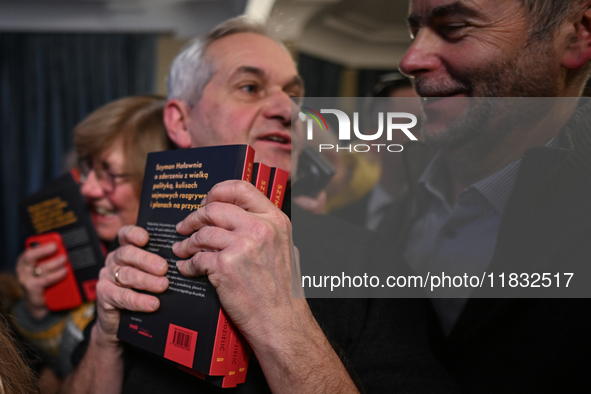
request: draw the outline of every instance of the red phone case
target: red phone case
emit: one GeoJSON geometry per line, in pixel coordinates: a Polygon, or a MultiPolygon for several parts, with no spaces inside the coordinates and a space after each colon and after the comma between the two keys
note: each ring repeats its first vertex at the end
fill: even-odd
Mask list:
{"type": "Polygon", "coordinates": [[[56,284],[45,289],[44,294],[45,301],[48,309],[52,311],[61,311],[71,309],[81,305],[83,301],[64,245],[61,235],[57,231],[43,234],[31,236],[26,239],[26,248],[29,249],[51,242],[58,244],[58,250],[52,255],[46,259],[39,262],[39,265],[41,265],[49,260],[61,255],[65,255],[67,259],[66,266],[68,272],[65,278],[56,284]]]}

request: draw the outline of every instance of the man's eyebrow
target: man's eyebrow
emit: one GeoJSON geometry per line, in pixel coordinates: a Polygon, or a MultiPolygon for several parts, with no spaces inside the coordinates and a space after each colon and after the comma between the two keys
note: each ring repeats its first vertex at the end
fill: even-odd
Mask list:
{"type": "Polygon", "coordinates": [[[234,71],[230,77],[231,78],[235,77],[242,74],[252,74],[258,77],[263,78],[265,77],[265,71],[257,67],[251,66],[240,66],[234,71]]]}
{"type": "Polygon", "coordinates": [[[293,77],[293,79],[287,85],[287,87],[296,87],[300,89],[301,90],[301,94],[303,95],[304,89],[304,82],[302,78],[298,75],[297,75],[293,77]]]}
{"type": "Polygon", "coordinates": [[[407,18],[407,22],[409,26],[414,27],[421,26],[426,20],[430,20],[434,18],[440,18],[452,15],[458,15],[470,17],[478,17],[482,14],[477,10],[466,5],[460,1],[456,1],[456,2],[439,6],[432,9],[423,15],[417,14],[410,14],[407,18]]]}
{"type": "MultiPolygon", "coordinates": [[[[256,76],[261,78],[265,78],[266,74],[264,70],[260,68],[252,66],[240,66],[233,72],[230,78],[243,74],[252,74],[256,76]]],[[[295,75],[292,79],[286,86],[295,86],[299,87],[303,89],[304,85],[303,79],[299,75],[295,75]]]]}
{"type": "MultiPolygon", "coordinates": [[[[241,66],[235,70],[232,74],[229,79],[234,78],[240,75],[247,74],[251,74],[256,76],[260,78],[265,78],[266,75],[265,71],[260,68],[252,66],[241,66]]],[[[304,83],[302,78],[298,74],[292,78],[292,80],[286,84],[286,88],[296,87],[302,90],[302,95],[304,88],[304,83]]]]}

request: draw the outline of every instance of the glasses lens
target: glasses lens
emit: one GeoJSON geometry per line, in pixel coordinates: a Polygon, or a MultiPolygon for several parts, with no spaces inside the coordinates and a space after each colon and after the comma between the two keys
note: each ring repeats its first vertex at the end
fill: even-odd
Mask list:
{"type": "Polygon", "coordinates": [[[99,164],[95,169],[92,157],[86,157],[79,160],[80,178],[81,183],[86,182],[91,171],[94,171],[95,176],[98,183],[105,193],[111,193],[115,188],[115,179],[114,175],[110,173],[107,169],[102,168],[99,164]]]}
{"type": "Polygon", "coordinates": [[[114,191],[115,187],[115,179],[113,175],[107,170],[101,170],[101,175],[99,179],[101,185],[105,193],[110,193],[114,191]]]}
{"type": "Polygon", "coordinates": [[[80,180],[82,183],[86,181],[88,176],[88,175],[92,169],[92,159],[88,157],[84,157],[86,158],[80,158],[78,162],[78,164],[80,175],[80,180]]]}

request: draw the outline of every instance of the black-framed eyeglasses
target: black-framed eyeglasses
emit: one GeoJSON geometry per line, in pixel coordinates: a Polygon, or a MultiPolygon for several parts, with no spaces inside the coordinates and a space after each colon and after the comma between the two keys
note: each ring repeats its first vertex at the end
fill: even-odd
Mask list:
{"type": "Polygon", "coordinates": [[[134,174],[128,173],[116,174],[110,171],[107,165],[102,162],[95,167],[93,158],[91,156],[79,159],[80,181],[82,184],[86,182],[91,171],[94,171],[98,182],[103,191],[108,194],[113,192],[122,179],[134,176],[134,174]]]}

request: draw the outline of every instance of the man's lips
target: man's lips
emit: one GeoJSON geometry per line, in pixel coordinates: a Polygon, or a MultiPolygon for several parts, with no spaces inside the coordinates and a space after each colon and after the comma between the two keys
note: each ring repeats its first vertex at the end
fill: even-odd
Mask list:
{"type": "Polygon", "coordinates": [[[257,140],[275,143],[287,147],[285,148],[290,148],[291,146],[291,137],[289,134],[283,133],[271,133],[260,136],[257,140]]]}
{"type": "Polygon", "coordinates": [[[434,107],[442,103],[448,99],[461,98],[470,96],[465,92],[456,92],[454,93],[443,94],[438,94],[431,96],[422,96],[422,103],[424,108],[434,107]]]}

